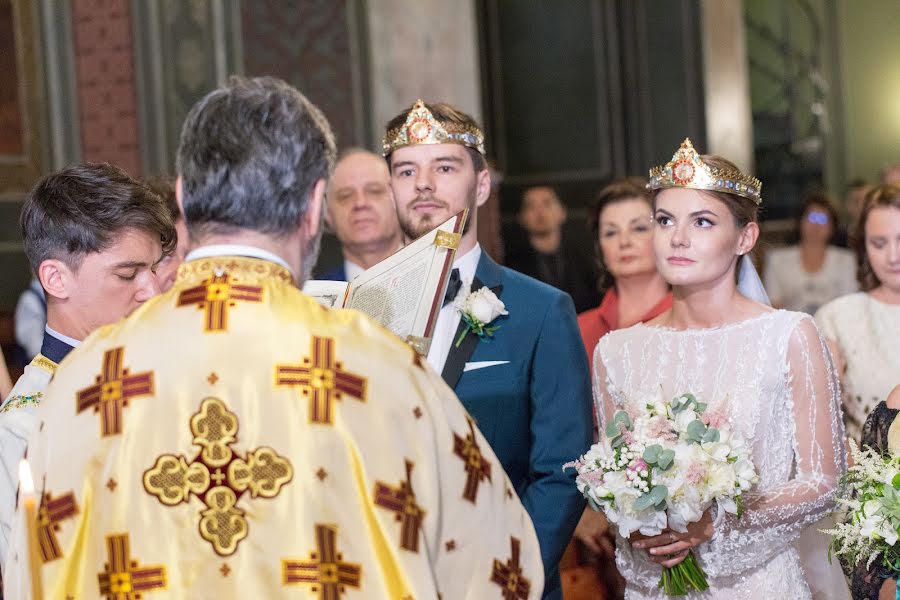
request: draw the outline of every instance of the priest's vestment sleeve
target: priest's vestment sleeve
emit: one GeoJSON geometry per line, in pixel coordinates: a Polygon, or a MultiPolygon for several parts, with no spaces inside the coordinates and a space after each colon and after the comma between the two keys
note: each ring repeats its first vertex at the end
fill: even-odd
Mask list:
{"type": "MultiPolygon", "coordinates": [[[[43,483],[38,531],[45,597],[89,599],[223,598],[424,599],[537,599],[542,594],[543,570],[534,527],[492,451],[450,389],[409,346],[358,312],[325,310],[294,287],[289,272],[263,260],[220,256],[185,263],[172,290],[147,303],[125,321],[96,331],[57,373],[38,412],[41,428],[30,440],[28,454],[36,481],[43,483]]],[[[22,515],[19,510],[4,577],[9,590],[28,598],[22,515]]]]}

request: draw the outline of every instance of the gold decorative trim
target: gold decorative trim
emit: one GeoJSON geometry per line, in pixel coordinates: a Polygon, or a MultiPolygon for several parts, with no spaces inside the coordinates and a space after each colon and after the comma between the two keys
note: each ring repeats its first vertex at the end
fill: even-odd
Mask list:
{"type": "Polygon", "coordinates": [[[197,259],[182,263],[178,271],[175,286],[195,284],[199,280],[216,277],[220,277],[227,273],[232,276],[239,275],[243,283],[251,284],[263,280],[276,279],[286,283],[295,283],[294,277],[288,269],[282,266],[263,259],[235,256],[217,256],[197,259]]]}
{"type": "Polygon", "coordinates": [[[461,238],[461,234],[442,230],[438,230],[435,236],[433,243],[435,246],[455,250],[458,248],[461,238]]]}
{"type": "Polygon", "coordinates": [[[59,364],[47,358],[41,354],[39,354],[31,361],[30,366],[34,366],[48,372],[52,376],[53,374],[54,376],[59,364]]]}

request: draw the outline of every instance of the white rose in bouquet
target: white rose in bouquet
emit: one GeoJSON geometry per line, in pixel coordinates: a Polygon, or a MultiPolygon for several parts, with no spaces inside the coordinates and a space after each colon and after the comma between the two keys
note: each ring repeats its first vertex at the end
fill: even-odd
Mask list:
{"type": "Polygon", "coordinates": [[[674,423],[676,431],[680,433],[686,432],[690,424],[698,419],[697,413],[691,409],[686,409],[679,412],[675,417],[674,423]]]}

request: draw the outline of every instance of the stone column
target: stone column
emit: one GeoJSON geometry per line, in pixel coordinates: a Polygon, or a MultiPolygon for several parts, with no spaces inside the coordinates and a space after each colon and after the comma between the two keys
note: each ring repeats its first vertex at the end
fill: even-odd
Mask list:
{"type": "Polygon", "coordinates": [[[367,12],[371,99],[369,114],[374,147],[378,147],[387,121],[401,111],[410,107],[418,97],[428,101],[445,101],[457,106],[480,121],[482,110],[477,27],[474,0],[456,0],[449,2],[438,0],[371,0],[364,4],[367,12]]]}
{"type": "Polygon", "coordinates": [[[719,154],[729,158],[741,168],[752,173],[754,168],[754,154],[752,120],[749,86],[748,63],[742,0],[723,1],[719,0],[703,0],[701,4],[706,127],[708,146],[702,152],[719,154]]]}

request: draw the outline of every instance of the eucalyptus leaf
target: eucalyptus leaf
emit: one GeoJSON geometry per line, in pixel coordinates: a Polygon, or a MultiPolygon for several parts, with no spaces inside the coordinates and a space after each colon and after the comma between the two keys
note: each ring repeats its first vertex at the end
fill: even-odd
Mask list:
{"type": "Polygon", "coordinates": [[[700,402],[696,403],[696,411],[700,413],[704,412],[707,408],[708,405],[705,403],[698,403],[700,402]]]}
{"type": "Polygon", "coordinates": [[[618,411],[614,417],[614,422],[620,422],[627,429],[631,430],[633,426],[632,420],[628,413],[624,411],[618,411]]]}
{"type": "Polygon", "coordinates": [[[720,434],[719,430],[713,428],[709,428],[703,436],[702,441],[705,443],[714,443],[720,441],[720,434]]]}
{"type": "Polygon", "coordinates": [[[657,464],[663,463],[667,466],[664,468],[668,468],[668,465],[675,459],[675,454],[674,450],[668,449],[660,453],[657,464]]]}
{"type": "Polygon", "coordinates": [[[690,437],[695,438],[701,439],[707,430],[707,426],[699,419],[696,419],[690,423],[687,428],[687,432],[690,437]]]}
{"type": "Polygon", "coordinates": [[[655,504],[652,498],[650,493],[646,493],[641,496],[636,500],[634,502],[633,507],[636,511],[640,511],[649,508],[655,504]]]}
{"type": "Polygon", "coordinates": [[[620,433],[618,423],[615,419],[607,424],[606,429],[606,434],[609,438],[613,438],[621,434],[620,433]]]}
{"type": "Polygon", "coordinates": [[[611,447],[615,449],[621,446],[625,443],[624,437],[620,436],[617,436],[617,437],[611,440],[611,447]]]}
{"type": "Polygon", "coordinates": [[[649,495],[654,505],[661,503],[665,501],[668,495],[668,490],[666,486],[662,485],[658,485],[653,487],[649,493],[649,495]]]}
{"type": "Polygon", "coordinates": [[[663,450],[659,444],[655,444],[646,448],[643,454],[643,460],[649,464],[653,464],[656,463],[660,454],[663,450]]]}

